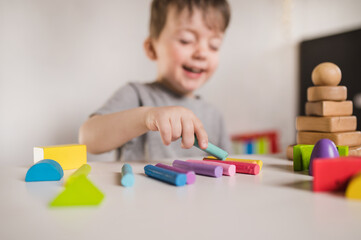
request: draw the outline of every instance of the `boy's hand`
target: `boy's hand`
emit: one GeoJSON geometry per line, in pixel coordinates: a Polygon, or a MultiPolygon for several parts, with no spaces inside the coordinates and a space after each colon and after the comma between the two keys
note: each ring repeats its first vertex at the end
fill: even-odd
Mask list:
{"type": "Polygon", "coordinates": [[[208,136],[201,122],[195,115],[193,112],[186,108],[177,106],[171,106],[167,107],[154,107],[150,108],[146,115],[145,119],[145,123],[147,128],[152,131],[159,131],[163,142],[165,145],[169,145],[173,141],[177,140],[178,138],[182,137],[182,147],[187,149],[192,147],[194,143],[196,134],[198,141],[199,145],[202,149],[206,149],[208,146],[208,136]]]}

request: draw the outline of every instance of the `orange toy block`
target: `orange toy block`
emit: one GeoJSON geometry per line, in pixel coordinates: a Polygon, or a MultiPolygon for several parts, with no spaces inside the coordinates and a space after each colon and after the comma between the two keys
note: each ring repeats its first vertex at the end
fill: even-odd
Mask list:
{"type": "Polygon", "coordinates": [[[333,133],[311,132],[303,132],[301,131],[297,133],[297,144],[308,144],[313,145],[317,143],[317,141],[318,141],[324,138],[330,139],[332,141],[337,145],[350,146],[360,146],[361,144],[361,132],[359,131],[347,132],[333,133]]]}
{"type": "Polygon", "coordinates": [[[312,87],[307,88],[307,100],[311,102],[320,101],[345,101],[347,98],[347,88],[344,86],[316,86],[312,87]]]}
{"type": "Polygon", "coordinates": [[[299,116],[296,120],[296,129],[299,131],[306,131],[329,132],[340,132],[355,131],[357,127],[357,120],[356,116],[348,116],[326,117],[321,117],[303,116],[299,116]]]}
{"type": "Polygon", "coordinates": [[[356,174],[361,171],[361,157],[341,157],[339,158],[333,158],[315,159],[313,162],[313,174],[314,178],[313,183],[313,190],[317,192],[318,191],[336,191],[345,189],[349,180],[356,174]]]}
{"type": "Polygon", "coordinates": [[[306,115],[327,116],[348,116],[352,115],[353,111],[353,105],[352,101],[332,102],[334,101],[320,101],[318,102],[307,102],[306,105],[305,109],[306,115]]]}

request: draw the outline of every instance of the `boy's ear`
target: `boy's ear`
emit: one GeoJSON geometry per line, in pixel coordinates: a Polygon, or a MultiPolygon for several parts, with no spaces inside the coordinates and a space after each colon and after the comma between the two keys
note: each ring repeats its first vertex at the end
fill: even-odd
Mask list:
{"type": "Polygon", "coordinates": [[[153,43],[150,37],[148,37],[144,42],[143,46],[147,56],[148,56],[148,58],[152,60],[156,60],[157,58],[153,43]]]}

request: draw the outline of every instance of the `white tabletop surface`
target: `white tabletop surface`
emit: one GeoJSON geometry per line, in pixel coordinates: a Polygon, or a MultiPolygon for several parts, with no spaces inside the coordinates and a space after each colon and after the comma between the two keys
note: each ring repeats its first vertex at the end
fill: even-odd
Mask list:
{"type": "MultiPolygon", "coordinates": [[[[182,187],[177,187],[154,180],[144,175],[143,168],[147,163],[131,163],[135,176],[135,185],[131,188],[126,188],[120,185],[121,162],[90,162],[92,169],[88,178],[105,193],[105,198],[101,205],[96,207],[83,207],[49,208],[48,204],[63,187],[63,180],[59,182],[41,182],[25,183],[24,178],[28,167],[2,166],[0,170],[0,240],[17,239],[87,239],[249,239],[361,239],[361,201],[348,200],[341,194],[312,192],[312,177],[292,171],[292,162],[275,156],[235,156],[241,158],[263,159],[264,165],[260,174],[256,176],[239,174],[233,177],[210,178],[198,175],[195,184],[182,187]]],[[[63,179],[68,177],[73,171],[67,170],[63,179]]]]}

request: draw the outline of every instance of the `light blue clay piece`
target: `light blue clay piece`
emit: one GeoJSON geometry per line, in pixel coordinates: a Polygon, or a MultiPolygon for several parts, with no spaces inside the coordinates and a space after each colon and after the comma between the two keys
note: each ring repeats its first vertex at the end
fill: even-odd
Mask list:
{"type": "Polygon", "coordinates": [[[53,160],[49,159],[45,159],[38,162],[31,167],[27,172],[25,179],[26,182],[43,181],[58,181],[62,178],[64,174],[61,165],[57,162],[53,160]]]}
{"type": "Polygon", "coordinates": [[[125,187],[129,187],[133,186],[134,182],[134,177],[133,173],[132,168],[129,164],[124,164],[122,168],[122,173],[121,184],[125,187]]]}
{"type": "Polygon", "coordinates": [[[195,146],[204,151],[216,157],[217,158],[222,160],[226,160],[228,153],[222,149],[216,146],[209,142],[208,143],[208,147],[205,149],[201,149],[198,143],[198,141],[196,137],[195,139],[194,146],[195,146]]]}

